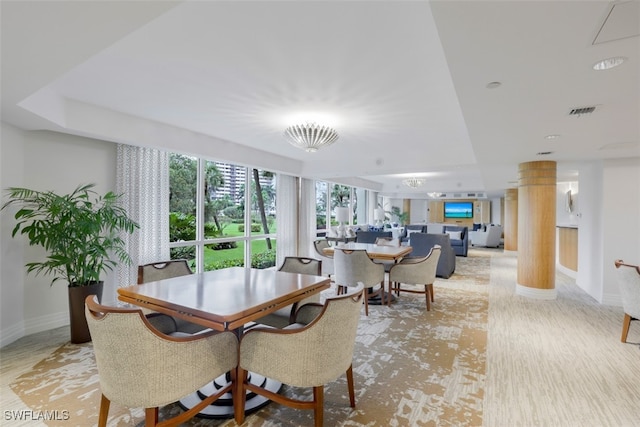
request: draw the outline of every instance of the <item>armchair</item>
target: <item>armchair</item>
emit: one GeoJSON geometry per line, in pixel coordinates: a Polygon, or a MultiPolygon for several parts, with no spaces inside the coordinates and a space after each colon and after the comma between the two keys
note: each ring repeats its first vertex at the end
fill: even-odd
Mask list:
{"type": "Polygon", "coordinates": [[[623,329],[622,328],[621,342],[626,342],[627,337],[630,326],[632,320],[640,320],[640,266],[625,264],[623,260],[615,260],[617,278],[621,293],[624,312],[623,329]]]}
{"type": "Polygon", "coordinates": [[[489,225],[486,227],[486,231],[478,230],[469,232],[469,238],[471,242],[472,246],[493,247],[499,247],[502,233],[502,227],[499,225],[489,225]]]}
{"type": "Polygon", "coordinates": [[[464,226],[444,226],[443,231],[445,234],[449,234],[451,244],[457,256],[461,256],[466,257],[468,253],[468,244],[469,238],[468,227],[464,226]]]}
{"type": "MultiPolygon", "coordinates": [[[[298,302],[269,314],[256,320],[256,323],[267,325],[277,328],[283,328],[294,322],[293,321],[296,308],[307,303],[320,302],[320,294],[315,294],[298,302]]],[[[317,259],[302,257],[285,257],[283,263],[279,269],[279,271],[294,273],[314,275],[320,276],[322,268],[322,261],[317,259]]]]}
{"type": "MultiPolygon", "coordinates": [[[[138,266],[138,284],[142,284],[150,282],[193,274],[186,259],[175,259],[145,264],[138,266]]],[[[175,335],[181,335],[197,333],[207,328],[200,325],[178,318],[159,313],[152,313],[150,314],[143,309],[143,312],[148,315],[149,320],[155,328],[166,334],[171,333],[175,335]]]]}
{"type": "Polygon", "coordinates": [[[356,243],[375,243],[377,238],[392,238],[392,231],[356,231],[356,243]]]}
{"type": "Polygon", "coordinates": [[[368,293],[364,299],[365,309],[365,313],[368,317],[368,299],[373,296],[380,295],[381,303],[384,303],[384,292],[385,268],[383,264],[376,263],[370,258],[365,250],[335,250],[334,254],[335,270],[335,281],[339,292],[348,287],[354,287],[363,284],[368,293]],[[376,291],[373,291],[373,287],[380,285],[376,291]]]}
{"type": "MultiPolygon", "coordinates": [[[[145,408],[146,426],[158,425],[158,407],[170,404],[196,391],[221,375],[236,369],[238,357],[238,340],[232,332],[217,332],[211,331],[191,336],[178,338],[162,334],[151,325],[140,309],[125,309],[100,305],[92,295],[85,300],[85,312],[93,344],[101,392],[98,427],[106,426],[110,402],[132,408],[145,408]]],[[[180,425],[194,416],[217,399],[230,392],[234,395],[235,389],[230,383],[190,409],[162,423],[166,425],[180,425]]]]}
{"type": "Polygon", "coordinates": [[[449,235],[445,234],[412,233],[409,244],[413,249],[409,256],[410,258],[417,257],[421,258],[426,256],[430,253],[432,248],[438,244],[441,248],[441,252],[436,271],[436,276],[447,279],[455,272],[456,262],[456,255],[451,245],[449,235]]]}
{"type": "Polygon", "coordinates": [[[408,258],[404,259],[399,263],[392,266],[389,272],[389,292],[396,291],[397,296],[402,291],[412,293],[417,293],[424,294],[426,298],[426,307],[428,312],[431,308],[431,304],[434,300],[433,287],[433,283],[436,277],[437,264],[440,256],[441,250],[440,246],[436,245],[431,250],[429,254],[423,258],[408,258]],[[403,288],[402,287],[403,284],[424,285],[424,290],[403,288]]]}
{"type": "Polygon", "coordinates": [[[314,241],[314,249],[318,258],[322,261],[321,274],[324,276],[330,277],[334,275],[334,264],[333,257],[328,255],[323,252],[323,249],[329,247],[330,245],[326,239],[314,241]]]}
{"type": "Polygon", "coordinates": [[[427,233],[427,225],[421,224],[411,224],[404,226],[404,232],[401,241],[405,243],[409,241],[412,233],[427,233]]]}
{"type": "Polygon", "coordinates": [[[240,426],[244,421],[244,409],[247,390],[267,397],[275,402],[299,409],[314,409],[315,427],[323,426],[323,403],[324,385],[346,374],[350,406],[355,408],[355,398],[352,363],[357,329],[361,310],[363,294],[363,286],[359,285],[344,295],[329,297],[323,306],[312,304],[301,306],[297,315],[302,316],[308,307],[312,308],[315,316],[318,307],[320,312],[308,325],[296,325],[284,330],[260,328],[254,328],[243,336],[240,344],[237,389],[235,395],[241,397],[235,408],[235,421],[240,426]],[[284,396],[251,384],[247,380],[247,371],[271,378],[293,387],[313,387],[313,400],[301,400],[284,396]]]}

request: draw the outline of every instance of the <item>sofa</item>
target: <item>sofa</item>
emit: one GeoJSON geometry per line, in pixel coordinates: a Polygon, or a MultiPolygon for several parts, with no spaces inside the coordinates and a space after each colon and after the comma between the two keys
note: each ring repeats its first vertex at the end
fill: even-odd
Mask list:
{"type": "Polygon", "coordinates": [[[376,239],[380,237],[388,238],[392,238],[392,231],[356,231],[356,243],[375,243],[376,239]]]}
{"type": "Polygon", "coordinates": [[[427,225],[425,224],[409,224],[411,225],[406,225],[404,226],[404,230],[401,238],[401,242],[408,242],[409,238],[412,233],[427,233],[427,225]]]}
{"type": "Polygon", "coordinates": [[[453,248],[448,234],[412,233],[409,237],[409,245],[413,248],[408,257],[425,257],[435,245],[441,245],[441,254],[437,265],[436,276],[447,279],[455,272],[456,262],[456,255],[453,248]]]}
{"type": "Polygon", "coordinates": [[[485,230],[470,231],[469,236],[472,246],[493,247],[499,247],[501,241],[502,231],[502,227],[499,225],[487,225],[485,230]]]}
{"type": "Polygon", "coordinates": [[[457,256],[467,257],[468,251],[469,237],[468,226],[443,226],[443,233],[449,234],[451,240],[451,244],[457,256]]]}

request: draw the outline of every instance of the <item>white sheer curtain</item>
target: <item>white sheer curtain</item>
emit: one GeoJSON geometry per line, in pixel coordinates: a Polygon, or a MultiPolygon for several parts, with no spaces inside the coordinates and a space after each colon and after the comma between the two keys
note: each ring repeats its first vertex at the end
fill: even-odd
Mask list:
{"type": "Polygon", "coordinates": [[[316,257],[313,247],[313,243],[316,238],[317,233],[316,204],[316,185],[314,180],[302,178],[300,188],[300,205],[298,219],[299,217],[299,234],[298,238],[299,252],[299,256],[316,257]]]}
{"type": "Polygon", "coordinates": [[[277,207],[276,215],[277,231],[276,268],[280,267],[286,256],[298,256],[298,191],[297,178],[292,176],[282,174],[278,174],[277,179],[276,193],[277,207]]]}
{"type": "Polygon", "coordinates": [[[137,266],[146,263],[169,259],[169,226],[168,222],[169,202],[169,153],[155,149],[118,144],[117,153],[117,179],[116,186],[118,194],[122,194],[121,200],[130,217],[139,224],[140,228],[134,234],[124,236],[126,243],[126,249],[133,261],[130,266],[120,265],[117,271],[117,286],[125,286],[137,283],[137,266]]]}
{"type": "Polygon", "coordinates": [[[312,180],[279,174],[277,185],[277,243],[276,266],[280,266],[286,256],[297,256],[314,257],[313,244],[316,234],[316,215],[315,182],[312,180]]]}

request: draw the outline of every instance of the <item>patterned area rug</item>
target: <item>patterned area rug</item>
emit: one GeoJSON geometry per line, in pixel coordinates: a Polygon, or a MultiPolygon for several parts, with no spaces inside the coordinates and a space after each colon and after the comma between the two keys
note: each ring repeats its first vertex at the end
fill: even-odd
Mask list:
{"type": "MultiPolygon", "coordinates": [[[[359,326],[353,366],[356,392],[356,409],[349,408],[345,377],[325,386],[325,426],[440,426],[445,425],[482,426],[482,404],[484,396],[489,274],[491,252],[471,249],[468,258],[457,257],[456,273],[448,280],[438,279],[435,284],[435,301],[430,312],[426,312],[424,296],[403,293],[392,306],[369,306],[369,317],[362,315],[359,326]]],[[[100,397],[97,372],[90,342],[82,345],[65,344],[12,383],[11,388],[33,411],[69,411],[69,419],[48,423],[54,426],[83,426],[96,424],[100,397]]],[[[248,416],[246,426],[292,426],[313,425],[313,411],[294,410],[275,404],[271,404],[248,416]]],[[[109,419],[109,426],[143,425],[143,409],[130,410],[112,403],[109,419]]],[[[193,426],[234,426],[234,420],[196,419],[187,424],[193,426]]],[[[311,397],[310,390],[300,390],[284,386],[281,392],[291,396],[311,397]]],[[[181,411],[177,404],[161,408],[161,418],[181,411]]]]}

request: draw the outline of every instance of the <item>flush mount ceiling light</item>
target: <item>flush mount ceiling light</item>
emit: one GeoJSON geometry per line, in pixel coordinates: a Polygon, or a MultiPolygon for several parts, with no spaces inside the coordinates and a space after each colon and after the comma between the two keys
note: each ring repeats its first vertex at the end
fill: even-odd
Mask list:
{"type": "Polygon", "coordinates": [[[320,148],[330,145],[338,139],[338,133],[332,128],[325,126],[321,126],[314,122],[291,126],[285,129],[284,134],[288,139],[291,144],[308,152],[315,152],[320,148]]]}
{"type": "Polygon", "coordinates": [[[423,185],[424,183],[424,179],[419,178],[415,177],[411,177],[403,180],[403,184],[409,187],[413,188],[417,188],[423,185]]]}
{"type": "Polygon", "coordinates": [[[600,61],[593,65],[593,69],[597,71],[609,70],[622,64],[628,58],[620,56],[621,57],[614,57],[605,59],[600,61]]]}

